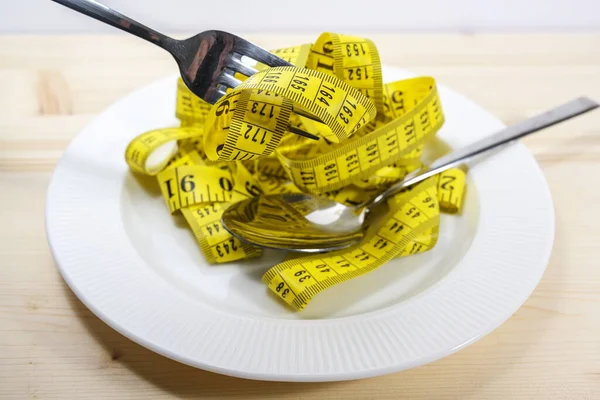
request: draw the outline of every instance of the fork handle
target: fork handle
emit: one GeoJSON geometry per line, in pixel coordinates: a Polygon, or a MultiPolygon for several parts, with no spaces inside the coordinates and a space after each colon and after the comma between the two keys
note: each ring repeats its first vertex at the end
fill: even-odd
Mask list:
{"type": "Polygon", "coordinates": [[[93,0],[51,0],[66,7],[81,13],[112,26],[151,42],[170,52],[171,46],[176,40],[158,32],[132,19],[127,17],[112,9],[93,0]]]}

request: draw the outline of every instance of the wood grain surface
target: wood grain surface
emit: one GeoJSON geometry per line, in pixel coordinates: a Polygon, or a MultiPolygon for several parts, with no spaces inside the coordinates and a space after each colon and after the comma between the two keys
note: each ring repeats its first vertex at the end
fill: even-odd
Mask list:
{"type": "MultiPolygon", "coordinates": [[[[163,357],[121,336],[98,319],[75,297],[60,277],[48,248],[44,227],[45,194],[54,166],[69,142],[96,114],[129,92],[177,70],[169,55],[137,38],[116,36],[0,36],[0,399],[108,399],[215,398],[272,399],[600,399],[600,112],[596,111],[550,129],[524,141],[542,167],[555,202],[556,238],[551,261],[541,282],[526,304],[493,333],[454,355],[413,370],[365,380],[315,384],[273,383],[238,379],[194,369],[163,357]]],[[[509,124],[583,94],[600,100],[600,34],[548,35],[367,35],[379,46],[383,63],[434,76],[440,82],[468,96],[509,124]]],[[[307,42],[315,39],[318,33],[293,36],[247,34],[247,38],[269,48],[307,42]]]]}

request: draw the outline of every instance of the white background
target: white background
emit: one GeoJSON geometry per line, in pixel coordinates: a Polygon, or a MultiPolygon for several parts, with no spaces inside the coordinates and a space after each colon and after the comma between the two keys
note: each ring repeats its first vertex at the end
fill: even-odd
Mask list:
{"type": "MultiPolygon", "coordinates": [[[[386,0],[341,1],[311,0],[297,0],[293,1],[273,0],[250,1],[234,0],[205,1],[201,0],[100,0],[105,4],[158,30],[175,33],[219,29],[235,32],[308,32],[329,30],[344,33],[372,31],[384,32],[431,31],[477,32],[482,31],[582,31],[600,28],[600,0],[386,0]]],[[[72,32],[113,33],[118,31],[47,0],[0,0],[0,33],[61,33],[72,32]]]]}

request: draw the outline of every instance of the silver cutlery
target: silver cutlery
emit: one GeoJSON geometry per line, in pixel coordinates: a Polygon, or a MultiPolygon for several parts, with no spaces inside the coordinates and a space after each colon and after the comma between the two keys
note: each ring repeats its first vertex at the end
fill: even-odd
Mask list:
{"type": "MultiPolygon", "coordinates": [[[[236,72],[246,76],[252,75],[258,71],[241,60],[243,56],[271,67],[293,65],[260,47],[244,39],[230,33],[216,30],[205,31],[184,40],[177,40],[156,31],[104,5],[92,0],[51,0],[55,2],[157,45],[171,54],[178,65],[182,79],[188,88],[196,95],[207,102],[213,104],[226,94],[227,88],[234,88],[242,82],[233,76],[236,72]]],[[[289,127],[288,131],[316,140],[320,137],[294,127],[289,127]]],[[[298,108],[294,108],[295,113],[318,122],[322,121],[298,108]]]]}
{"type": "Polygon", "coordinates": [[[438,158],[427,167],[409,174],[405,179],[395,184],[370,201],[353,207],[344,205],[328,199],[301,193],[297,193],[255,197],[231,205],[222,215],[222,223],[226,230],[239,239],[259,247],[300,252],[316,253],[341,249],[354,245],[361,240],[368,225],[369,214],[389,198],[400,191],[448,169],[467,162],[473,158],[530,134],[597,108],[598,104],[589,98],[580,97],[539,115],[517,123],[465,147],[438,158]],[[283,223],[276,221],[271,224],[270,219],[274,217],[271,212],[274,208],[281,210],[290,209],[289,215],[295,215],[295,219],[283,223]]]}

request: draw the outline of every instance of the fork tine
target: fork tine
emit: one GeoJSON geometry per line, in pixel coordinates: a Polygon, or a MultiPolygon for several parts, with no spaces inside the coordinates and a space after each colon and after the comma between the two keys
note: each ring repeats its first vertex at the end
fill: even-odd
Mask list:
{"type": "MultiPolygon", "coordinates": [[[[225,87],[234,88],[238,85],[242,83],[241,81],[230,75],[224,72],[218,79],[218,83],[225,87]]],[[[293,112],[304,117],[312,120],[319,123],[324,123],[317,117],[312,115],[297,107],[293,107],[293,112]]]]}
{"type": "Polygon", "coordinates": [[[218,86],[217,93],[218,99],[219,99],[225,95],[227,94],[226,89],[224,87],[220,86],[219,88],[218,86]]]}
{"type": "Polygon", "coordinates": [[[222,85],[227,87],[234,88],[243,82],[226,73],[224,73],[220,75],[218,79],[218,83],[222,85]]]}
{"type": "MultiPolygon", "coordinates": [[[[282,66],[292,66],[294,65],[286,61],[264,49],[254,44],[236,36],[235,46],[233,50],[245,56],[271,67],[282,66]]],[[[294,112],[304,117],[315,121],[319,123],[324,123],[322,120],[303,111],[295,107],[294,112]]],[[[241,71],[238,71],[246,75],[251,76],[241,71]]],[[[232,61],[238,62],[237,60],[232,59],[232,61]]],[[[253,73],[259,72],[257,70],[253,73]]],[[[239,64],[242,64],[240,60],[239,64]]]]}
{"type": "Polygon", "coordinates": [[[233,55],[228,58],[227,66],[231,69],[237,72],[247,76],[251,76],[259,71],[245,64],[237,57],[233,55]]]}
{"type": "Polygon", "coordinates": [[[309,138],[313,140],[319,140],[319,136],[309,133],[298,128],[292,126],[288,126],[287,129],[288,131],[301,136],[309,138]]]}
{"type": "MultiPolygon", "coordinates": [[[[218,83],[226,87],[234,88],[243,82],[227,73],[223,73],[218,79],[218,83]]],[[[308,119],[312,120],[319,123],[323,123],[323,121],[317,117],[312,115],[297,107],[293,107],[293,112],[308,119]]],[[[238,70],[236,71],[249,76],[259,71],[257,71],[250,67],[248,67],[248,72],[252,72],[249,74],[247,74],[242,71],[238,70]]],[[[232,71],[235,66],[231,66],[232,71]]],[[[235,59],[231,58],[231,62],[235,59]]],[[[238,61],[242,65],[244,64],[238,61]]]]}
{"type": "Polygon", "coordinates": [[[293,112],[301,116],[319,123],[324,123],[322,120],[317,117],[310,114],[299,108],[295,107],[294,106],[293,112]]]}

